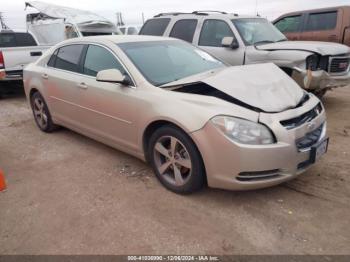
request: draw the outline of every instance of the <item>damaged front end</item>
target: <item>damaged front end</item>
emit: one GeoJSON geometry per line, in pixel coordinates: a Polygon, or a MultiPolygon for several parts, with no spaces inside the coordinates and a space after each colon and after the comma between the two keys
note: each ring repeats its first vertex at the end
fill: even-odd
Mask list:
{"type": "Polygon", "coordinates": [[[350,83],[350,54],[335,56],[321,56],[317,54],[313,54],[306,58],[306,68],[294,67],[294,70],[291,76],[301,87],[320,96],[324,95],[327,91],[333,88],[349,85],[350,83]]]}

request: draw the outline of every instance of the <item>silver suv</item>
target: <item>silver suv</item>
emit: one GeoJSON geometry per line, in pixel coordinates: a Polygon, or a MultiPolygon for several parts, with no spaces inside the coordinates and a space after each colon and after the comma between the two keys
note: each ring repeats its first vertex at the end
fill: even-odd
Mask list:
{"type": "Polygon", "coordinates": [[[324,42],[288,41],[284,35],[265,18],[250,16],[243,16],[221,12],[205,11],[196,11],[192,13],[162,13],[147,21],[140,31],[140,35],[147,35],[168,36],[178,38],[200,47],[230,65],[241,65],[273,62],[294,79],[301,87],[322,97],[330,88],[348,85],[350,81],[350,48],[344,45],[324,42]]]}

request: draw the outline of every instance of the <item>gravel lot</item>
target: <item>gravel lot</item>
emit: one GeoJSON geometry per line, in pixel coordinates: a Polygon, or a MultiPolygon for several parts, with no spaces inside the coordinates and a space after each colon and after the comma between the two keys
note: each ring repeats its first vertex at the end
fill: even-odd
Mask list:
{"type": "Polygon", "coordinates": [[[10,95],[0,100],[0,168],[4,170],[8,186],[7,191],[0,193],[0,254],[201,254],[205,253],[218,254],[350,254],[350,86],[327,94],[324,101],[328,114],[328,127],[331,140],[328,154],[314,167],[294,181],[269,189],[247,192],[235,192],[207,189],[191,196],[179,196],[164,189],[158,182],[147,165],[132,157],[68,130],[62,129],[52,134],[46,134],[39,131],[35,124],[23,94],[10,95]]]}

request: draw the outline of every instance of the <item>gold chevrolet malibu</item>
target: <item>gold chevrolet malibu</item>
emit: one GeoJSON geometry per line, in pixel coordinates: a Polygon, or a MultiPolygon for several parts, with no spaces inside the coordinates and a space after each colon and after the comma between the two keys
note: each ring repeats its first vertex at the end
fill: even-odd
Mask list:
{"type": "Polygon", "coordinates": [[[170,191],[185,194],[199,190],[206,184],[211,187],[233,190],[244,190],[261,188],[276,185],[294,178],[316,163],[327,150],[326,120],[325,109],[317,97],[304,91],[288,76],[273,64],[254,65],[230,67],[204,51],[180,40],[148,36],[97,36],[74,39],[62,42],[49,50],[36,62],[26,67],[24,71],[24,83],[26,95],[31,106],[36,124],[43,132],[52,132],[59,126],[63,126],[130,154],[147,162],[152,166],[159,181],[170,191]]]}

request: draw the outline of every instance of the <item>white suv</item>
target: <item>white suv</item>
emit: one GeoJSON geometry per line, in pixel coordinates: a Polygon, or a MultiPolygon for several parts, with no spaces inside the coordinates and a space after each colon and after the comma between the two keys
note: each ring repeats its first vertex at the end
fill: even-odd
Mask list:
{"type": "Polygon", "coordinates": [[[162,13],[147,21],[141,29],[140,34],[145,35],[170,36],[184,40],[202,48],[223,61],[232,65],[241,65],[273,62],[289,75],[303,88],[320,96],[324,95],[328,90],[336,87],[348,85],[350,81],[350,48],[344,45],[324,42],[288,41],[284,35],[266,19],[254,16],[243,16],[221,12],[196,11],[192,13],[162,13]]]}

